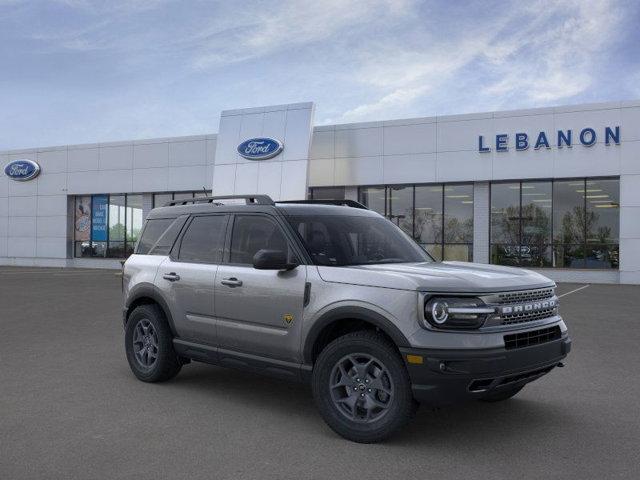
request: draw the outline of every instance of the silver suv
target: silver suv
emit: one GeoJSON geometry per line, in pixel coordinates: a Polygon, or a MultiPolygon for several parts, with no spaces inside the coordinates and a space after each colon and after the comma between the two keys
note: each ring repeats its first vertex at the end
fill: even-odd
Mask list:
{"type": "Polygon", "coordinates": [[[248,370],[311,383],[315,401],[324,420],[336,433],[356,442],[378,442],[410,420],[420,402],[433,407],[468,399],[500,402],[517,394],[524,385],[552,371],[569,352],[571,343],[559,310],[554,283],[540,274],[516,268],[457,262],[437,262],[392,222],[353,201],[324,201],[274,202],[267,196],[204,198],[173,202],[151,211],[135,253],[123,265],[125,348],[132,373],[145,383],[170,380],[191,360],[248,370]]]}

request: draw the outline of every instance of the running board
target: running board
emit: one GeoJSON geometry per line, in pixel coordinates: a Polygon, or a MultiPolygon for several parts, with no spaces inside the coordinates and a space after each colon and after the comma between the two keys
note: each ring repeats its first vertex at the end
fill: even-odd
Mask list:
{"type": "Polygon", "coordinates": [[[173,339],[174,348],[179,355],[195,361],[262,374],[293,381],[309,382],[312,369],[312,365],[301,364],[240,352],[194,343],[179,339],[173,339]]]}

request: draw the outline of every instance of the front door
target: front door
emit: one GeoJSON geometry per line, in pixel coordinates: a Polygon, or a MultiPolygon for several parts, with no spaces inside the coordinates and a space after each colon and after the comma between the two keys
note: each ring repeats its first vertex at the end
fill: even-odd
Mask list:
{"type": "Polygon", "coordinates": [[[262,270],[253,269],[252,263],[254,254],[262,249],[284,250],[292,261],[296,257],[290,242],[280,224],[267,214],[234,215],[228,261],[220,265],[216,276],[215,293],[215,310],[218,328],[217,334],[220,348],[291,361],[299,361],[299,347],[306,277],[306,268],[303,264],[290,271],[262,270]]]}
{"type": "Polygon", "coordinates": [[[212,345],[216,345],[216,333],[214,313],[214,290],[216,274],[222,257],[228,215],[215,214],[195,216],[188,222],[184,233],[175,246],[171,258],[166,259],[159,267],[157,285],[163,292],[171,311],[178,336],[182,339],[212,345]]]}

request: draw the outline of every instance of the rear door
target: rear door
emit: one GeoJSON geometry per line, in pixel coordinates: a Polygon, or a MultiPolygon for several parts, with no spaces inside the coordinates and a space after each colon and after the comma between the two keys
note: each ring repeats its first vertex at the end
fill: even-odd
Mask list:
{"type": "Polygon", "coordinates": [[[175,327],[180,338],[210,345],[216,345],[216,329],[214,315],[214,284],[218,267],[221,260],[229,216],[225,214],[195,215],[188,222],[182,235],[174,246],[171,255],[159,267],[156,284],[162,291],[172,312],[175,327]]]}
{"type": "Polygon", "coordinates": [[[215,309],[218,322],[218,340],[220,348],[291,361],[298,361],[306,276],[306,265],[300,265],[291,271],[259,270],[253,268],[252,260],[255,253],[261,249],[283,250],[289,255],[289,259],[299,261],[292,239],[275,218],[264,214],[234,214],[227,261],[220,265],[216,276],[215,295],[215,309]]]}

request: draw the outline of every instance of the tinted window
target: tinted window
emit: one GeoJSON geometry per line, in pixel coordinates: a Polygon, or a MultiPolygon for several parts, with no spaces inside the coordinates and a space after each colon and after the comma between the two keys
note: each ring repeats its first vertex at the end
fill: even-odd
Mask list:
{"type": "Polygon", "coordinates": [[[288,243],[280,227],[274,222],[266,217],[256,215],[254,216],[245,215],[241,216],[236,216],[233,229],[231,244],[230,263],[247,264],[252,264],[254,255],[261,249],[278,250],[286,252],[289,255],[288,243]]]}
{"type": "Polygon", "coordinates": [[[223,215],[217,215],[213,216],[198,216],[193,218],[182,238],[178,257],[180,261],[188,262],[209,263],[219,263],[221,259],[224,243],[224,236],[227,217],[223,215]]]}
{"type": "Polygon", "coordinates": [[[291,224],[301,237],[306,248],[316,265],[340,266],[389,263],[423,262],[431,260],[426,253],[405,234],[388,220],[377,216],[373,217],[347,216],[326,216],[295,216],[288,219],[291,224]]]}
{"type": "Polygon", "coordinates": [[[188,217],[188,215],[184,215],[177,218],[166,230],[161,236],[149,252],[150,255],[168,255],[170,252],[178,236],[188,217]]]}
{"type": "Polygon", "coordinates": [[[157,242],[160,237],[173,222],[175,219],[152,219],[147,221],[143,234],[138,245],[136,253],[141,254],[147,254],[153,245],[157,242]]]}

